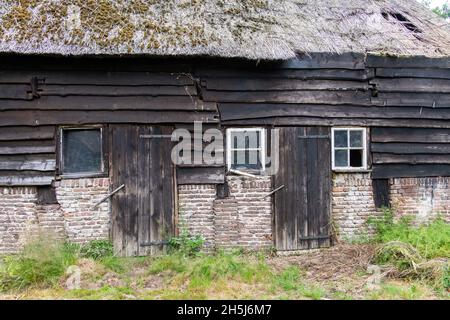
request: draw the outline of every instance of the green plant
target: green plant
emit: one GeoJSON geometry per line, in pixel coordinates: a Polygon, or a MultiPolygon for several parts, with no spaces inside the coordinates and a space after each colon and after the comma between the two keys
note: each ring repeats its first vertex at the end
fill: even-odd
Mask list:
{"type": "Polygon", "coordinates": [[[67,267],[76,263],[78,246],[40,236],[26,244],[23,251],[17,255],[6,256],[3,261],[0,271],[0,290],[3,291],[14,289],[21,289],[33,285],[54,285],[65,272],[67,267]]]}
{"type": "Polygon", "coordinates": [[[394,220],[394,215],[392,210],[386,209],[381,219],[369,219],[367,223],[375,227],[376,234],[375,241],[379,243],[385,243],[397,241],[409,244],[415,248],[423,258],[429,259],[441,257],[450,258],[450,224],[446,223],[442,218],[438,217],[430,223],[416,226],[412,224],[412,217],[402,217],[396,223],[394,220]]]}
{"type": "Polygon", "coordinates": [[[180,234],[176,237],[172,237],[169,241],[169,247],[170,251],[175,252],[181,253],[182,255],[189,256],[193,256],[199,253],[205,241],[203,237],[199,235],[191,235],[186,228],[182,228],[180,234]]]}
{"type": "Polygon", "coordinates": [[[95,260],[99,260],[103,258],[110,257],[114,256],[114,252],[112,243],[110,241],[104,240],[94,240],[82,246],[81,247],[80,252],[80,256],[86,258],[90,258],[95,260]]]}
{"type": "Polygon", "coordinates": [[[430,223],[419,225],[414,225],[411,217],[404,217],[395,222],[392,210],[385,210],[382,219],[369,221],[369,224],[375,227],[376,235],[374,240],[380,244],[374,259],[376,263],[393,266],[394,270],[390,273],[398,277],[424,280],[438,289],[446,286],[446,277],[448,265],[448,258],[450,258],[450,225],[439,217],[430,223]]]}
{"type": "Polygon", "coordinates": [[[293,266],[290,266],[283,271],[279,274],[274,277],[274,281],[276,285],[280,287],[284,290],[298,290],[300,287],[300,272],[298,268],[293,266]]]}

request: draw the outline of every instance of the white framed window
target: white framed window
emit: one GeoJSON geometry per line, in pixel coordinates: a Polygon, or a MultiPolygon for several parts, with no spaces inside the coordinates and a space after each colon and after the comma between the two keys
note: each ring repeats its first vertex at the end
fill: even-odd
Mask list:
{"type": "Polygon", "coordinates": [[[340,128],[332,128],[332,170],[355,171],[367,170],[367,128],[340,128]]]}
{"type": "Polygon", "coordinates": [[[227,166],[228,170],[232,169],[236,170],[245,171],[263,172],[265,170],[266,140],[266,131],[262,128],[231,128],[226,130],[227,140],[227,147],[226,151],[227,159],[227,166]]]}

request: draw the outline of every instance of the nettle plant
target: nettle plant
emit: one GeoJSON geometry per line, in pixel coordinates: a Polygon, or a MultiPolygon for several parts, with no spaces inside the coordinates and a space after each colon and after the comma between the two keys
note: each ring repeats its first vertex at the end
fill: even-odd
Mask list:
{"type": "Polygon", "coordinates": [[[174,252],[178,252],[184,256],[194,256],[198,254],[203,246],[205,242],[204,236],[199,235],[192,235],[184,225],[180,225],[180,232],[178,236],[172,237],[169,241],[169,249],[174,252]]]}

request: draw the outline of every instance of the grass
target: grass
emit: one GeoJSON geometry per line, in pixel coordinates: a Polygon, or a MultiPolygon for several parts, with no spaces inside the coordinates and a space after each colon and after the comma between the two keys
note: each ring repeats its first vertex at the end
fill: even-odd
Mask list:
{"type": "Polygon", "coordinates": [[[56,241],[50,241],[40,237],[37,240],[26,244],[22,253],[16,256],[5,256],[0,267],[0,291],[16,289],[20,290],[34,284],[46,286],[54,285],[65,272],[67,267],[75,263],[77,259],[76,246],[56,241]]]}
{"type": "Polygon", "coordinates": [[[400,299],[449,298],[447,290],[450,280],[449,265],[435,276],[436,259],[449,256],[448,226],[439,219],[425,226],[414,226],[406,219],[395,223],[388,212],[385,218],[376,222],[377,235],[375,241],[380,248],[375,259],[376,263],[395,266],[397,272],[395,280],[389,279],[383,281],[377,290],[366,289],[367,274],[356,268],[353,275],[328,281],[318,281],[294,259],[287,263],[266,253],[246,253],[241,250],[233,251],[222,251],[211,254],[200,253],[199,247],[202,242],[200,238],[193,238],[186,234],[174,240],[168,255],[134,258],[122,258],[114,255],[111,243],[104,241],[95,241],[82,245],[61,242],[47,237],[41,237],[28,243],[22,253],[5,257],[0,262],[0,298],[5,297],[88,299],[316,299],[400,299]],[[79,289],[65,290],[66,269],[73,264],[81,269],[81,285],[79,289]],[[436,282],[429,282],[430,278],[435,278],[436,282]]]}
{"type": "Polygon", "coordinates": [[[369,223],[375,227],[376,232],[375,241],[380,244],[376,255],[374,261],[379,264],[392,266],[396,269],[393,273],[400,277],[411,278],[428,281],[437,290],[450,290],[449,271],[450,269],[448,261],[450,257],[450,225],[439,217],[428,224],[414,225],[411,217],[404,217],[394,222],[394,213],[390,210],[385,210],[383,218],[379,220],[369,221],[369,223]]]}
{"type": "Polygon", "coordinates": [[[408,216],[402,218],[396,222],[394,220],[394,213],[390,210],[385,210],[384,215],[382,219],[369,221],[375,228],[376,232],[375,240],[380,243],[387,243],[393,241],[398,241],[409,244],[416,248],[422,257],[429,259],[440,257],[450,258],[450,225],[440,218],[435,219],[431,223],[414,226],[412,222],[412,218],[408,216]]]}

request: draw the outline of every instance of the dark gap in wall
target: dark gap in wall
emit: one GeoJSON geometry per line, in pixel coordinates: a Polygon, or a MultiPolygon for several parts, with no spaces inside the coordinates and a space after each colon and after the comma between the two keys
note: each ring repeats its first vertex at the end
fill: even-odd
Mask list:
{"type": "Polygon", "coordinates": [[[58,202],[56,196],[56,191],[54,187],[52,186],[41,186],[37,187],[37,199],[36,203],[39,205],[43,205],[58,204],[58,202]]]}
{"type": "Polygon", "coordinates": [[[401,13],[397,12],[383,12],[382,14],[383,18],[389,21],[391,21],[391,17],[392,18],[399,22],[406,28],[410,31],[414,33],[422,33],[422,30],[421,30],[413,23],[401,13]]]}

